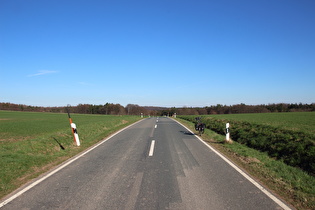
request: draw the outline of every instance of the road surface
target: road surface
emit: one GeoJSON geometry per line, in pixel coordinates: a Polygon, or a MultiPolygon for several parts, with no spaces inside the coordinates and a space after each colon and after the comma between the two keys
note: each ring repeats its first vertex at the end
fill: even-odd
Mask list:
{"type": "Polygon", "coordinates": [[[115,135],[89,152],[74,160],[69,164],[38,183],[33,187],[9,202],[5,201],[1,210],[10,209],[114,209],[203,209],[269,209],[283,209],[270,198],[203,143],[185,128],[170,118],[147,118],[131,126],[115,135]]]}

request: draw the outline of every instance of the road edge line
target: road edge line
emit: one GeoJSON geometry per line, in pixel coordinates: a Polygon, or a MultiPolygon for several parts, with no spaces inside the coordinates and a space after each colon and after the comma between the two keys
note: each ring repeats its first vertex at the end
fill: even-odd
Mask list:
{"type": "MultiPolygon", "coordinates": [[[[201,142],[214,152],[226,162],[243,176],[254,185],[271,199],[282,208],[285,210],[291,210],[291,208],[271,193],[265,188],[260,184],[257,182],[241,169],[236,165],[219,152],[213,148],[213,147],[203,140],[197,135],[195,135],[201,142]]],[[[191,130],[181,123],[171,118],[173,120],[182,126],[190,132],[193,133],[191,130]]]]}
{"type": "Polygon", "coordinates": [[[35,186],[43,181],[56,173],[72,163],[81,157],[93,150],[107,141],[116,135],[134,125],[144,120],[145,119],[142,119],[127,126],[118,131],[102,140],[100,142],[84,151],[81,153],[80,153],[69,159],[60,165],[58,166],[50,172],[47,172],[47,174],[28,185],[23,187],[24,186],[20,187],[23,188],[16,193],[15,193],[11,196],[0,203],[0,208],[1,208],[15,199],[35,186]]]}

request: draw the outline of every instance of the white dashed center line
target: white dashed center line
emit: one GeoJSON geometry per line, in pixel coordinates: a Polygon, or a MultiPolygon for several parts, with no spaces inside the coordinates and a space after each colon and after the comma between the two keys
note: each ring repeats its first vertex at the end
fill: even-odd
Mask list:
{"type": "Polygon", "coordinates": [[[149,153],[149,156],[153,156],[154,148],[155,144],[155,140],[152,140],[149,153]]]}

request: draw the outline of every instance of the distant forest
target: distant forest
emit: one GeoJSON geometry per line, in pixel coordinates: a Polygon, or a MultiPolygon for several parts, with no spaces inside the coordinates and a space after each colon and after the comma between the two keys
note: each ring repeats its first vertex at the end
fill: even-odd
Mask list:
{"type": "Polygon", "coordinates": [[[124,107],[119,104],[107,103],[103,105],[79,104],[76,106],[50,107],[32,106],[20,104],[6,103],[0,103],[0,110],[20,111],[37,112],[43,112],[66,113],[68,109],[71,113],[92,114],[117,115],[141,115],[141,112],[143,115],[158,116],[172,116],[176,113],[178,115],[200,115],[223,114],[255,113],[287,112],[310,112],[315,111],[315,103],[309,104],[304,104],[300,103],[290,104],[283,103],[263,105],[245,105],[247,104],[225,105],[217,104],[217,105],[202,107],[186,107],[178,108],[174,107],[170,108],[163,107],[145,106],[141,106],[134,104],[129,104],[124,107]]]}

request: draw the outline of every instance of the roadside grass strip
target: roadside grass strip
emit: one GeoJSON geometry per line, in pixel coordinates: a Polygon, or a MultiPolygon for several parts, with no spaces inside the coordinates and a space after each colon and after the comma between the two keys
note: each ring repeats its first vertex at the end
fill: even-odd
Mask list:
{"type": "Polygon", "coordinates": [[[119,116],[71,114],[77,126],[78,133],[80,137],[81,146],[76,146],[74,142],[69,123],[67,114],[20,112],[16,112],[0,111],[0,119],[6,119],[0,121],[0,198],[2,198],[29,181],[34,178],[90,147],[111,134],[141,119],[139,116],[119,116]]]}
{"type": "MultiPolygon", "coordinates": [[[[298,209],[315,209],[315,177],[307,173],[299,168],[290,166],[286,164],[281,160],[278,160],[269,156],[266,152],[262,152],[252,148],[247,147],[246,145],[235,142],[228,144],[224,143],[225,139],[225,135],[219,134],[207,128],[201,138],[204,141],[212,147],[219,151],[227,158],[235,164],[239,166],[263,186],[264,186],[279,196],[288,203],[298,209]]],[[[176,120],[180,122],[192,130],[194,129],[194,123],[181,119],[177,116],[176,120]]]]}
{"type": "Polygon", "coordinates": [[[59,171],[78,159],[80,158],[91,151],[96,148],[110,139],[114,136],[131,126],[134,124],[132,124],[122,129],[103,140],[102,141],[83,152],[70,159],[55,169],[48,173],[47,174],[31,183],[16,193],[9,197],[7,199],[0,203],[0,208],[5,205],[12,201],[24,193],[43,181],[59,171]]]}

